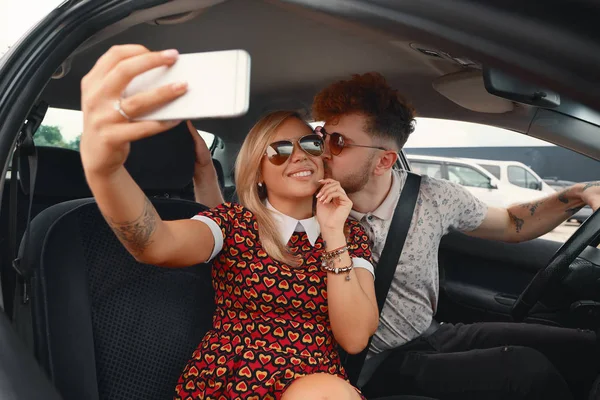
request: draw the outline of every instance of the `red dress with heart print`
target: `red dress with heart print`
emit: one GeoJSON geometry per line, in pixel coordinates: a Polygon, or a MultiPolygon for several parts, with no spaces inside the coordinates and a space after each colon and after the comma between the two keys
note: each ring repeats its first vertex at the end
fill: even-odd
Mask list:
{"type": "MultiPolygon", "coordinates": [[[[214,209],[199,214],[211,218],[221,229],[224,237],[222,250],[214,260],[212,274],[216,305],[212,329],[207,332],[185,368],[177,384],[175,399],[279,399],[288,385],[295,379],[311,373],[324,372],[346,378],[337,350],[337,344],[333,336],[328,317],[326,275],[320,268],[320,255],[325,247],[320,236],[313,247],[304,232],[294,232],[288,245],[294,253],[302,254],[303,261],[301,267],[291,267],[269,257],[260,244],[256,221],[252,212],[238,204],[225,203],[214,209]]],[[[350,234],[348,239],[350,256],[371,260],[371,253],[367,235],[357,222],[349,220],[350,234]]]]}

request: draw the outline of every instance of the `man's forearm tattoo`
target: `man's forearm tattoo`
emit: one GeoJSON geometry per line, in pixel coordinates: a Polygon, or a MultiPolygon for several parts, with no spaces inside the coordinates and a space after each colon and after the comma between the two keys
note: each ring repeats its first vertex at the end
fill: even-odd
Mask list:
{"type": "Polygon", "coordinates": [[[120,240],[134,256],[142,254],[152,243],[151,237],[155,230],[158,222],[158,217],[154,208],[150,201],[146,196],[143,210],[140,216],[132,221],[116,222],[109,218],[108,224],[120,240]]]}
{"type": "Polygon", "coordinates": [[[598,181],[594,182],[590,182],[586,184],[582,190],[583,191],[584,191],[592,187],[595,187],[600,186],[600,182],[598,181]]]}
{"type": "Polygon", "coordinates": [[[565,204],[568,204],[569,202],[567,195],[569,191],[569,189],[568,189],[561,191],[558,196],[558,200],[565,204]]]}
{"type": "Polygon", "coordinates": [[[534,215],[536,211],[545,201],[546,200],[539,200],[539,201],[528,203],[521,204],[520,207],[527,209],[528,209],[532,217],[534,215]]]}
{"type": "Polygon", "coordinates": [[[519,233],[520,233],[523,227],[525,221],[522,219],[518,217],[509,210],[508,209],[508,213],[511,221],[515,226],[516,232],[519,233]]]}

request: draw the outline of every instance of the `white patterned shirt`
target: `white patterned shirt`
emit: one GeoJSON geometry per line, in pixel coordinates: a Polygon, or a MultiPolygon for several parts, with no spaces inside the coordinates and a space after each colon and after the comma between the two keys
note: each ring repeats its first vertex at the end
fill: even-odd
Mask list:
{"type": "MultiPolygon", "coordinates": [[[[438,252],[441,238],[452,229],[463,231],[472,231],[481,225],[487,213],[487,206],[460,185],[446,181],[423,176],[417,201],[408,234],[380,319],[379,327],[372,341],[369,356],[397,347],[419,336],[430,326],[437,307],[439,291],[438,252]]],[[[379,261],[385,242],[394,212],[407,176],[406,171],[393,171],[391,190],[384,201],[375,211],[365,214],[353,210],[350,215],[359,221],[373,242],[372,253],[374,265],[379,261]]]]}

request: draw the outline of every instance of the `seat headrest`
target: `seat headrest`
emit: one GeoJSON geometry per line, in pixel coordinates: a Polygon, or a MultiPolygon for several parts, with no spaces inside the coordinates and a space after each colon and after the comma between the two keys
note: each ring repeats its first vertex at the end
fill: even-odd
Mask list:
{"type": "MultiPolygon", "coordinates": [[[[124,166],[144,191],[179,191],[188,185],[193,179],[195,157],[193,140],[184,122],[174,128],[155,136],[132,143],[130,154],[124,166]]],[[[71,198],[91,197],[92,195],[86,181],[79,151],[55,147],[37,146],[38,162],[35,195],[71,198]]],[[[27,157],[22,157],[19,161],[21,187],[24,193],[29,194],[29,187],[30,175],[27,157]]]]}
{"type": "MultiPolygon", "coordinates": [[[[69,198],[78,198],[91,197],[91,192],[86,181],[81,160],[80,153],[75,150],[55,147],[37,146],[38,162],[37,175],[35,185],[35,195],[69,198]]],[[[19,176],[22,190],[25,194],[29,194],[30,171],[27,157],[21,157],[19,161],[19,167],[20,171],[19,176]]]]}
{"type": "Polygon", "coordinates": [[[131,144],[131,150],[125,166],[128,171],[141,188],[146,191],[178,191],[186,187],[193,180],[195,158],[194,145],[193,139],[184,121],[174,128],[154,136],[137,141],[131,144]]]}

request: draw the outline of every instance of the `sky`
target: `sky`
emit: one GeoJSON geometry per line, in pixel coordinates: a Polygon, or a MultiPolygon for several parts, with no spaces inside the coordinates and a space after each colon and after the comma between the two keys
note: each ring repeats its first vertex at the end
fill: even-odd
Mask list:
{"type": "MultiPolygon", "coordinates": [[[[419,118],[416,130],[411,136],[406,147],[411,148],[442,147],[518,146],[551,146],[548,143],[520,134],[497,128],[461,122],[419,118]]],[[[50,11],[61,4],[64,0],[0,0],[0,56],[23,35],[50,11]]],[[[72,140],[82,132],[83,123],[80,111],[49,109],[43,124],[59,126],[66,141],[72,140]]],[[[211,135],[203,135],[206,139],[211,135]]]]}
{"type": "Polygon", "coordinates": [[[56,7],[61,4],[64,0],[0,0],[0,55],[2,54],[33,26],[46,15],[56,7]]]}

